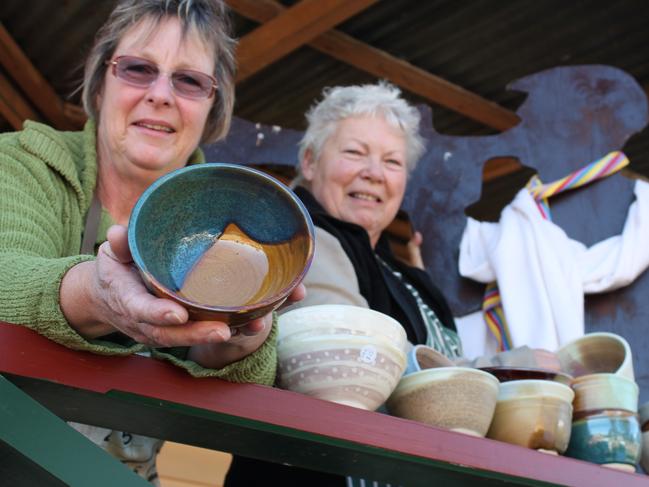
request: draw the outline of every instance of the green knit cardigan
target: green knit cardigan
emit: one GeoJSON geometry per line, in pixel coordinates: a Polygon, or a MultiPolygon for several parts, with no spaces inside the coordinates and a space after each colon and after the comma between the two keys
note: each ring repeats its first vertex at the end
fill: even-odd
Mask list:
{"type": "MultiPolygon", "coordinates": [[[[113,355],[126,355],[149,350],[153,356],[168,360],[185,369],[195,377],[218,377],[235,382],[251,382],[271,385],[275,379],[277,326],[275,322],[268,340],[257,351],[243,359],[218,370],[204,368],[192,361],[186,360],[186,348],[152,349],[131,340],[109,341],[105,339],[86,340],[67,323],[59,304],[59,289],[61,281],[68,269],[81,262],[94,259],[91,255],[79,255],[86,213],[89,207],[97,179],[96,127],[91,119],[81,132],[60,132],[40,123],[26,122],[22,131],[0,134],[0,320],[23,325],[54,341],[74,349],[113,355]]],[[[113,223],[109,214],[103,210],[97,243],[105,241],[107,228],[113,223]]],[[[204,156],[200,148],[192,156],[190,163],[204,162],[204,156]]]]}

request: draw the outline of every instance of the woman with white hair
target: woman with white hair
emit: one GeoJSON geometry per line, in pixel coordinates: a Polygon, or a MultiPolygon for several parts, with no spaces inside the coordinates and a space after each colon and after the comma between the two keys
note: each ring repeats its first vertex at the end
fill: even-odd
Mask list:
{"type": "MultiPolygon", "coordinates": [[[[344,304],[368,307],[391,316],[401,323],[411,344],[427,344],[450,358],[459,358],[462,353],[452,314],[443,296],[424,270],[407,265],[395,258],[391,251],[384,231],[395,217],[403,201],[408,177],[424,150],[424,142],[419,133],[420,113],[402,98],[397,88],[384,82],[373,85],[338,87],[325,91],[324,99],[307,113],[308,127],[300,144],[300,173],[295,191],[309,210],[316,228],[316,251],[312,265],[304,281],[308,295],[299,305],[344,304]]],[[[353,485],[353,479],[291,467],[235,457],[226,481],[226,487],[258,485],[263,478],[264,485],[306,485],[312,486],[353,485]]]]}

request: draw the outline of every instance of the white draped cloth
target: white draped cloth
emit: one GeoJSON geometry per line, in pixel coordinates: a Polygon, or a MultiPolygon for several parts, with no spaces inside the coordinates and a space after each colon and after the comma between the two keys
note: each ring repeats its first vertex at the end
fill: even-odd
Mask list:
{"type": "Polygon", "coordinates": [[[649,183],[637,180],[634,190],[636,199],[629,208],[622,234],[608,238],[589,247],[568,237],[562,229],[550,221],[543,219],[532,196],[526,188],[522,189],[504,210],[498,223],[482,222],[469,218],[460,244],[459,271],[462,276],[484,283],[497,281],[513,347],[526,345],[535,348],[543,348],[552,351],[584,334],[584,294],[604,292],[628,285],[649,266],[649,183]]]}

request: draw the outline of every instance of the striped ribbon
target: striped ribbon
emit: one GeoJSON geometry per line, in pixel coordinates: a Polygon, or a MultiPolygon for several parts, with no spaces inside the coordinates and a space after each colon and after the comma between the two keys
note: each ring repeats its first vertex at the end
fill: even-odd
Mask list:
{"type": "MultiPolygon", "coordinates": [[[[627,166],[630,162],[623,152],[614,151],[582,168],[555,182],[544,185],[536,175],[528,182],[527,187],[534,199],[543,218],[551,221],[551,216],[548,199],[552,196],[562,192],[580,187],[613,174],[627,166]]],[[[500,294],[496,282],[487,284],[484,295],[482,309],[488,328],[497,341],[499,351],[504,351],[512,348],[511,338],[505,317],[500,294]]]]}

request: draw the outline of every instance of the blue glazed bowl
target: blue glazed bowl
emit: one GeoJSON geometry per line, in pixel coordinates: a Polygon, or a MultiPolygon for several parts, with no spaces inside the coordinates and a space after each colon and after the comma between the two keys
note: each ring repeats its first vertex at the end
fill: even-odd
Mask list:
{"type": "Polygon", "coordinates": [[[598,464],[628,465],[628,471],[633,471],[640,458],[641,450],[641,432],[637,414],[621,410],[605,410],[573,421],[569,445],[565,455],[598,464]]]}
{"type": "Polygon", "coordinates": [[[314,251],[314,232],[312,222],[303,204],[289,188],[273,178],[257,170],[232,164],[208,163],[181,168],[158,179],[141,195],[132,212],[128,229],[128,242],[135,263],[148,289],[157,296],[174,300],[185,306],[192,320],[219,320],[236,327],[264,315],[279,307],[303,278],[310,265],[314,251]]]}

